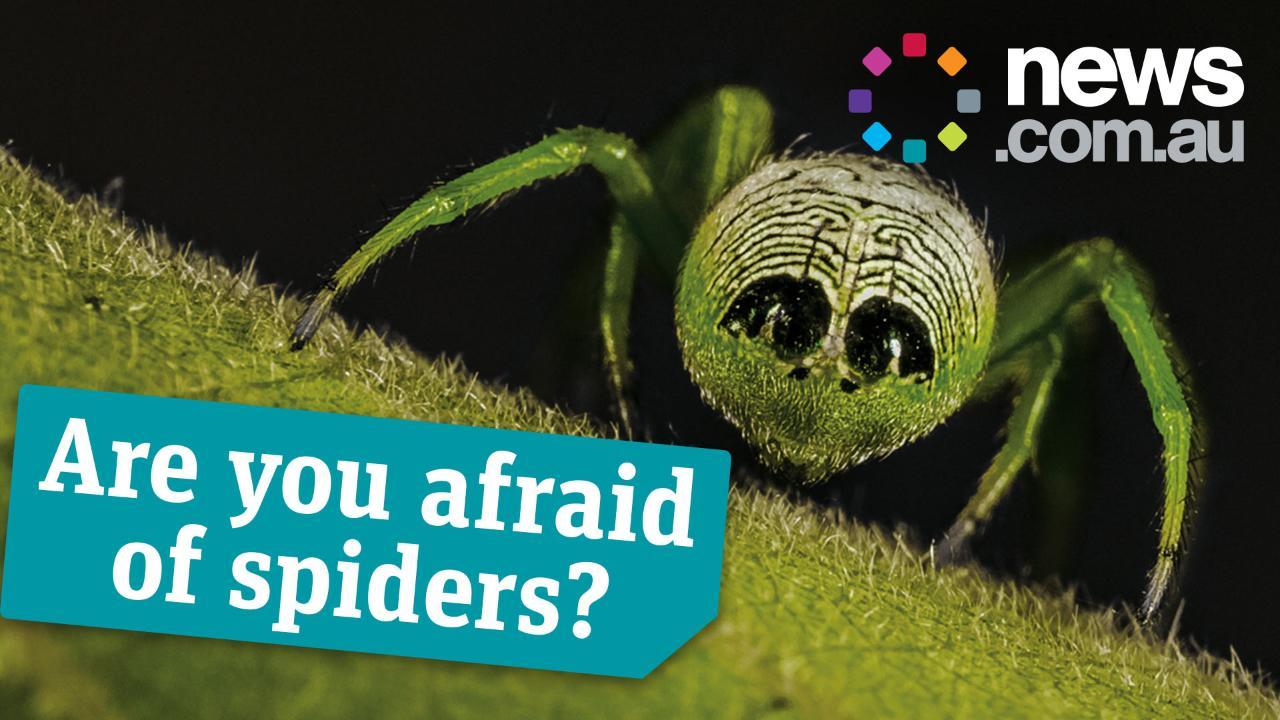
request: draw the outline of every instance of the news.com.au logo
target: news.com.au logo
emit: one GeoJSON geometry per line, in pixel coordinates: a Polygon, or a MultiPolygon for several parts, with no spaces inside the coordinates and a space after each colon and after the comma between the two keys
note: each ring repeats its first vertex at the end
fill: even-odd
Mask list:
{"type": "MultiPolygon", "coordinates": [[[[873,121],[862,133],[861,138],[873,151],[880,152],[895,136],[881,121],[873,121]]],[[[901,45],[901,56],[906,59],[916,59],[928,57],[926,33],[903,33],[901,45]]],[[[904,138],[901,142],[901,160],[906,163],[924,163],[928,154],[928,141],[924,138],[904,138]]],[[[936,63],[948,76],[955,77],[968,63],[968,59],[953,45],[944,51],[936,58],[936,63]]],[[[877,45],[862,58],[862,64],[873,76],[880,77],[893,63],[893,58],[877,45]]],[[[869,114],[873,110],[873,90],[866,88],[855,88],[848,91],[848,111],[855,114],[869,114]]],[[[968,134],[954,121],[950,121],[937,134],[937,139],[948,151],[955,151],[967,140],[968,134]]],[[[956,112],[963,114],[979,113],[981,107],[981,92],[975,88],[961,88],[956,91],[956,112]]]]}
{"type": "MultiPolygon", "coordinates": [[[[1216,46],[1202,49],[1180,48],[1173,52],[1171,63],[1165,50],[1079,47],[1062,58],[1046,47],[1007,49],[1007,106],[1026,107],[1028,86],[1039,80],[1039,106],[1050,111],[1065,104],[1092,109],[1112,103],[1128,105],[1127,118],[1045,120],[1024,117],[1010,125],[1005,146],[994,151],[996,162],[1036,163],[1049,157],[1063,163],[1092,162],[1244,162],[1244,120],[1184,117],[1165,124],[1134,116],[1151,103],[1180,108],[1186,104],[1217,111],[1237,105],[1244,93],[1241,56],[1231,48],[1216,46]]],[[[873,151],[881,151],[894,136],[878,120],[863,130],[862,139],[873,151]]],[[[902,141],[902,160],[912,164],[926,161],[927,141],[912,137],[902,141]]],[[[863,66],[880,77],[894,61],[878,46],[861,59],[863,66]]],[[[952,78],[969,63],[956,47],[950,47],[936,61],[952,78]]],[[[969,136],[953,120],[936,136],[948,150],[955,151],[969,136]]],[[[981,95],[977,89],[957,89],[957,113],[977,113],[981,108],[981,95]]],[[[903,34],[903,57],[925,57],[926,40],[923,33],[903,34]]],[[[849,90],[849,112],[861,114],[872,112],[871,90],[849,90]]]]}

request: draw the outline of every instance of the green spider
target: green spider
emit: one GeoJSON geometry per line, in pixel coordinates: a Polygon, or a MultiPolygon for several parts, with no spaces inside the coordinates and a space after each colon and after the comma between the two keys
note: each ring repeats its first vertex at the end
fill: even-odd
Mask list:
{"type": "Polygon", "coordinates": [[[704,399],[738,428],[766,465],[817,484],[833,473],[890,452],[925,435],[968,401],[1012,387],[1017,393],[1004,444],[938,549],[944,558],[956,557],[1009,491],[1020,470],[1031,460],[1077,309],[1100,301],[1132,356],[1163,442],[1164,499],[1157,557],[1138,616],[1148,621],[1161,606],[1188,540],[1201,441],[1179,354],[1156,314],[1143,272],[1106,238],[1074,244],[998,292],[991,246],[984,229],[951,191],[914,168],[857,154],[770,155],[773,111],[764,96],[749,87],[725,87],[696,103],[644,152],[625,136],[585,126],[560,132],[431,190],[392,219],[340,266],[300,319],[293,337],[295,349],[307,343],[332,305],[381,259],[428,227],[445,224],[530,184],[588,166],[601,174],[615,202],[599,315],[608,380],[626,433],[636,424],[629,389],[628,323],[634,283],[642,258],[675,286],[675,322],[685,364],[704,399]]]}

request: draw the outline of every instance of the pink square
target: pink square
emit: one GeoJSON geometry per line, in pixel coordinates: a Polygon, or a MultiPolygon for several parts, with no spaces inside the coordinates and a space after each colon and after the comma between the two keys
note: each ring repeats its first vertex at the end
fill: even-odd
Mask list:
{"type": "Polygon", "coordinates": [[[904,33],[902,37],[902,52],[905,57],[924,57],[926,54],[926,33],[904,33]]]}
{"type": "Polygon", "coordinates": [[[881,48],[877,46],[867,53],[862,60],[862,64],[875,76],[880,76],[892,63],[891,59],[881,48]]]}

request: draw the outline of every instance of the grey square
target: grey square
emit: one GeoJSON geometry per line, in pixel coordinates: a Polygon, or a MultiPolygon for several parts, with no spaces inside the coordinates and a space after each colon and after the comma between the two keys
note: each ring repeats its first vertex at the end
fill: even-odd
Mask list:
{"type": "Polygon", "coordinates": [[[966,114],[978,113],[981,108],[981,94],[979,89],[961,89],[957,91],[957,110],[959,113],[966,114]]]}

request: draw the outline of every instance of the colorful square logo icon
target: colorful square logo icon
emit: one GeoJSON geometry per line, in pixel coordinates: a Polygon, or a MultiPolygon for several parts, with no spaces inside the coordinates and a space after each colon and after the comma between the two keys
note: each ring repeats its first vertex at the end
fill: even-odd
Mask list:
{"type": "Polygon", "coordinates": [[[902,158],[903,162],[909,164],[922,163],[926,161],[926,141],[922,139],[908,139],[903,141],[902,148],[902,158]]]}
{"type": "Polygon", "coordinates": [[[937,137],[942,144],[950,151],[955,151],[967,138],[967,133],[954,122],[949,122],[939,133],[937,137]]]}
{"type": "Polygon", "coordinates": [[[904,57],[924,57],[926,54],[926,35],[923,33],[904,33],[902,37],[902,53],[904,57]]]}
{"type": "MultiPolygon", "coordinates": [[[[934,58],[936,63],[948,76],[955,77],[967,66],[968,60],[960,50],[953,46],[948,46],[939,54],[930,54],[927,34],[922,32],[901,33],[901,58],[934,58]]],[[[966,115],[980,113],[982,104],[981,92],[978,88],[955,89],[955,113],[966,115]]],[[[862,139],[871,150],[878,152],[885,149],[894,136],[881,122],[876,121],[866,126],[861,135],[862,139]]],[[[862,57],[861,63],[875,78],[883,75],[895,60],[880,46],[875,46],[862,57]]],[[[908,138],[902,140],[900,145],[902,161],[909,164],[925,163],[928,153],[928,138],[908,138]]],[[[850,114],[868,115],[873,111],[872,88],[854,88],[848,90],[847,109],[850,114]]],[[[967,141],[968,133],[955,122],[948,122],[935,136],[945,149],[953,152],[967,141]]]]}
{"type": "Polygon", "coordinates": [[[871,112],[872,108],[872,95],[870,89],[851,89],[848,93],[848,109],[850,113],[862,114],[871,112]]]}
{"type": "Polygon", "coordinates": [[[937,60],[938,65],[949,75],[954,77],[967,63],[967,58],[958,50],[954,47],[949,47],[937,60]]]}
{"type": "Polygon", "coordinates": [[[873,151],[879,151],[892,139],[892,135],[884,125],[877,121],[871,124],[862,134],[862,138],[873,151]]]}
{"type": "Polygon", "coordinates": [[[874,76],[880,76],[892,64],[892,60],[884,50],[877,46],[875,47],[864,56],[862,63],[874,76]]]}

